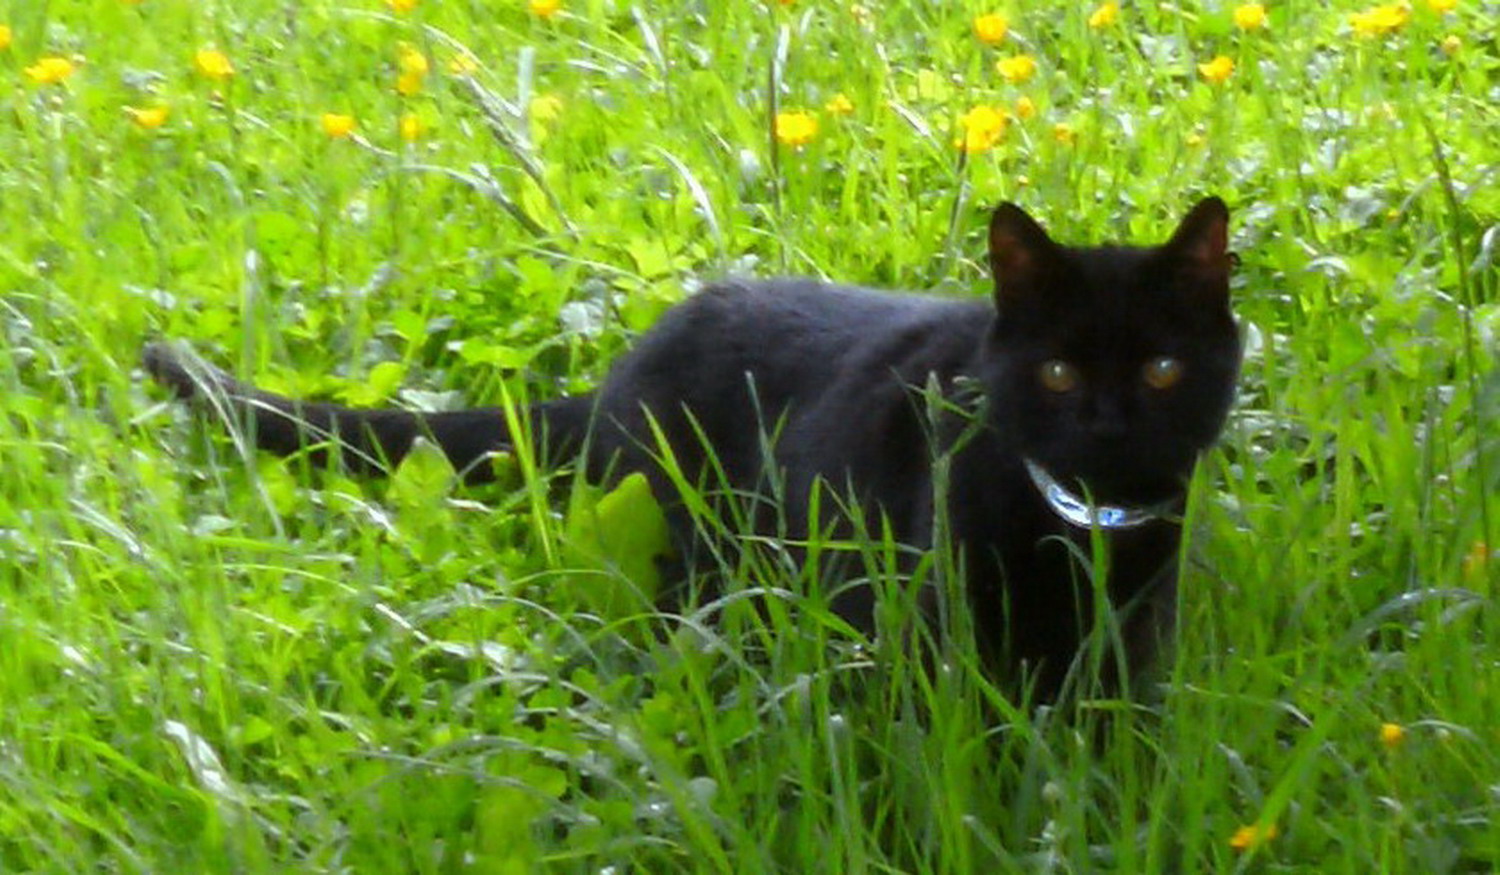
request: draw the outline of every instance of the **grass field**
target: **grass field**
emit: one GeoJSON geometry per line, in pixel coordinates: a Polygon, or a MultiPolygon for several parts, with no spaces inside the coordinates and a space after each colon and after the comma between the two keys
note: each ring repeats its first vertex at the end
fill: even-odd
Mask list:
{"type": "MultiPolygon", "coordinates": [[[[323,0],[0,0],[0,871],[496,872],[1491,871],[1500,863],[1500,377],[1500,6],[1491,0],[1270,4],[1265,19],[1230,3],[985,6],[912,0],[675,3],[323,0]],[[363,403],[484,404],[588,389],[636,334],[705,277],[791,273],[902,288],[984,295],[983,210],[1000,199],[1020,202],[1064,241],[1157,240],[1205,193],[1230,202],[1241,265],[1233,290],[1249,343],[1240,398],[1222,447],[1200,467],[1177,648],[1155,695],[1054,710],[1010,707],[958,651],[929,677],[891,640],[855,646],[818,610],[744,611],[719,626],[654,617],[579,543],[591,495],[565,499],[523,463],[508,485],[467,489],[420,457],[389,483],[358,482],[242,451],[141,381],[140,345],[179,337],[216,363],[278,390],[363,403]]],[[[798,589],[797,574],[768,561],[735,573],[747,588],[798,589]]]]}

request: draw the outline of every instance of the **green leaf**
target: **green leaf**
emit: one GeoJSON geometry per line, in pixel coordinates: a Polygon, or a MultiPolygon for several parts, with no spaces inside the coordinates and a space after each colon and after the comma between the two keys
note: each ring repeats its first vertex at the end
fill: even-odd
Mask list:
{"type": "Polygon", "coordinates": [[[391,477],[389,496],[393,503],[404,510],[430,508],[440,503],[448,494],[456,478],[456,472],[440,448],[424,438],[418,437],[391,477]]]}
{"type": "Polygon", "coordinates": [[[563,597],[571,597],[603,617],[618,617],[632,611],[651,607],[661,586],[658,559],[671,552],[668,522],[644,475],[638,472],[625,477],[614,489],[600,496],[601,489],[581,483],[575,491],[566,517],[563,559],[569,567],[585,572],[566,577],[559,588],[563,597]]]}

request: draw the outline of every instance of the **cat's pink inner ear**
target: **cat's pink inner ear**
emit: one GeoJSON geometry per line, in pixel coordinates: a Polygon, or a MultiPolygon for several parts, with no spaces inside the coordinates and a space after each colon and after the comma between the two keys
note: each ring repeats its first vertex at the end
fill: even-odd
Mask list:
{"type": "Polygon", "coordinates": [[[1216,197],[1211,197],[1199,202],[1183,220],[1169,244],[1193,264],[1207,272],[1228,272],[1231,260],[1228,251],[1228,211],[1223,201],[1216,197]]]}
{"type": "Polygon", "coordinates": [[[1002,299],[1008,297],[1034,279],[1045,248],[1051,245],[1045,232],[1029,215],[1013,204],[1005,203],[997,207],[991,219],[989,234],[989,257],[998,297],[1002,299]]]}

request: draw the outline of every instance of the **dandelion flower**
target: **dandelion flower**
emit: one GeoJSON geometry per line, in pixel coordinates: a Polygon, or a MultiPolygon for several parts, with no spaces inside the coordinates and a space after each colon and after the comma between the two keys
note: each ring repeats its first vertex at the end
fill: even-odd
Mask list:
{"type": "Polygon", "coordinates": [[[1427,0],[1427,5],[1430,10],[1440,15],[1445,15],[1455,10],[1458,4],[1456,0],[1427,0]]]}
{"type": "Polygon", "coordinates": [[[1237,6],[1233,11],[1232,15],[1234,23],[1240,30],[1251,31],[1259,29],[1265,26],[1267,18],[1266,7],[1261,3],[1250,3],[1237,6]]]}
{"type": "Polygon", "coordinates": [[[1213,84],[1222,84],[1233,74],[1235,66],[1233,60],[1226,56],[1220,55],[1208,62],[1199,64],[1198,69],[1203,78],[1213,84]]]}
{"type": "Polygon", "coordinates": [[[198,50],[194,56],[194,65],[198,72],[207,78],[215,80],[224,80],[234,75],[235,71],[227,55],[216,49],[204,48],[198,50]]]}
{"type": "Polygon", "coordinates": [[[387,5],[394,11],[398,13],[404,13],[412,11],[417,6],[418,0],[386,0],[387,5]]]}
{"type": "Polygon", "coordinates": [[[0,25],[0,52],[5,50],[12,44],[13,36],[12,29],[7,25],[0,25]]]}
{"type": "Polygon", "coordinates": [[[427,127],[420,117],[414,113],[406,113],[401,116],[398,123],[398,131],[401,138],[408,142],[414,142],[425,134],[427,127]]]}
{"type": "Polygon", "coordinates": [[[1410,19],[1410,9],[1403,4],[1382,4],[1351,15],[1349,21],[1354,32],[1361,37],[1375,37],[1387,35],[1399,31],[1410,19]]]}
{"type": "Polygon", "coordinates": [[[1070,124],[1058,122],[1053,127],[1053,137],[1056,142],[1065,145],[1071,145],[1075,143],[1077,139],[1077,132],[1070,124]]]}
{"type": "Polygon", "coordinates": [[[1004,40],[1008,32],[1009,22],[1005,16],[997,13],[991,13],[978,16],[973,20],[973,29],[978,39],[989,45],[997,45],[1004,40]]]}
{"type": "Polygon", "coordinates": [[[826,103],[824,107],[825,111],[832,115],[846,115],[852,113],[854,109],[854,105],[850,98],[842,92],[837,94],[826,103]]]}
{"type": "Polygon", "coordinates": [[[970,154],[981,152],[993,148],[1003,137],[1008,121],[1002,112],[991,106],[977,105],[959,118],[959,125],[963,131],[963,136],[955,141],[955,146],[970,154]]]}
{"type": "Polygon", "coordinates": [[[357,122],[354,116],[345,114],[326,113],[321,116],[321,126],[325,134],[332,139],[346,138],[353,133],[357,126],[357,122]]]}
{"type": "Polygon", "coordinates": [[[66,58],[54,56],[40,58],[35,64],[25,68],[24,73],[34,83],[40,85],[49,85],[60,84],[70,77],[75,71],[75,65],[66,58]]]}
{"type": "Polygon", "coordinates": [[[1379,731],[1379,737],[1382,744],[1388,749],[1394,749],[1402,743],[1406,734],[1405,728],[1399,724],[1386,722],[1382,724],[1379,731]]]}
{"type": "Polygon", "coordinates": [[[155,130],[160,128],[166,123],[169,113],[169,108],[163,104],[155,107],[141,108],[126,106],[125,111],[135,125],[145,130],[155,130]]]}
{"type": "Polygon", "coordinates": [[[1037,109],[1033,100],[1026,96],[1022,96],[1016,101],[1015,108],[1015,117],[1025,120],[1032,118],[1037,114],[1037,109]]]}
{"type": "Polygon", "coordinates": [[[1024,54],[998,60],[995,66],[996,70],[1008,83],[1017,84],[1027,81],[1036,73],[1037,63],[1032,56],[1024,54]]]}
{"type": "Polygon", "coordinates": [[[777,113],[774,129],[777,140],[786,146],[800,147],[810,142],[817,135],[818,125],[816,117],[810,113],[801,110],[777,113]]]}
{"type": "Polygon", "coordinates": [[[1117,2],[1105,2],[1095,9],[1088,18],[1087,24],[1092,29],[1099,29],[1111,26],[1117,22],[1120,10],[1117,2]]]}
{"type": "Polygon", "coordinates": [[[1237,851],[1243,851],[1257,848],[1275,838],[1278,834],[1278,830],[1275,824],[1264,825],[1253,824],[1239,827],[1229,841],[1230,846],[1237,851]]]}
{"type": "Polygon", "coordinates": [[[544,19],[551,19],[560,9],[562,4],[560,0],[529,0],[529,11],[533,14],[544,19]]]}

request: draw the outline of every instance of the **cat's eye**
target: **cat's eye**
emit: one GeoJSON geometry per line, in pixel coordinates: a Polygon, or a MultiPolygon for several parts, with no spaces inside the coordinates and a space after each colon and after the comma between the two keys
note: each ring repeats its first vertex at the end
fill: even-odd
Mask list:
{"type": "Polygon", "coordinates": [[[1039,370],[1039,379],[1044,388],[1055,393],[1066,393],[1076,389],[1080,381],[1080,376],[1076,368],[1069,363],[1056,359],[1052,359],[1043,363],[1039,370]]]}
{"type": "Polygon", "coordinates": [[[1175,358],[1167,356],[1161,356],[1153,359],[1146,364],[1143,370],[1143,379],[1152,389],[1165,390],[1175,385],[1182,379],[1184,368],[1182,362],[1175,358]]]}

